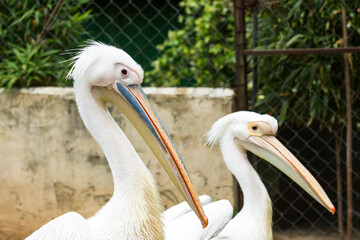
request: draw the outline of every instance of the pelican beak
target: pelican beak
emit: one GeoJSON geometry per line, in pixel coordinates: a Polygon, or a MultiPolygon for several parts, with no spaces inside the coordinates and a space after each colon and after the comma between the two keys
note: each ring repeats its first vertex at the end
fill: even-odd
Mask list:
{"type": "Polygon", "coordinates": [[[316,200],[333,214],[335,213],[335,208],[329,199],[327,195],[323,189],[317,181],[312,175],[300,162],[275,136],[271,135],[263,135],[259,136],[251,136],[247,139],[250,141],[237,141],[243,147],[262,158],[266,160],[276,167],[294,181],[316,200]]]}
{"type": "Polygon", "coordinates": [[[172,140],[153,109],[149,102],[140,85],[133,85],[125,86],[118,82],[113,85],[106,87],[94,87],[93,92],[99,101],[104,103],[108,101],[113,102],[123,113],[138,131],[163,167],[177,188],[197,215],[204,229],[208,225],[208,220],[200,203],[199,199],[189,178],[185,165],[172,140]]]}

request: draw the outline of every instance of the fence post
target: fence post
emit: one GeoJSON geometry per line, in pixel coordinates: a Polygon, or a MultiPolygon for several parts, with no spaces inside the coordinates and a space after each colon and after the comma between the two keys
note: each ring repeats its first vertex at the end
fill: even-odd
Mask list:
{"type": "MultiPolygon", "coordinates": [[[[252,70],[253,74],[252,88],[251,101],[251,110],[254,111],[255,111],[256,100],[257,96],[257,88],[258,68],[258,58],[257,56],[253,56],[253,66],[252,70]]],[[[255,48],[257,47],[258,35],[258,7],[256,6],[254,6],[252,10],[253,18],[253,42],[252,47],[255,48]]]]}
{"type": "MultiPolygon", "coordinates": [[[[257,98],[257,90],[258,70],[258,56],[253,56],[253,65],[252,69],[253,77],[252,81],[251,98],[251,108],[250,106],[251,111],[256,111],[255,107],[257,98]]],[[[259,6],[255,5],[252,7],[253,21],[253,33],[252,31],[253,38],[253,42],[252,47],[254,50],[257,46],[258,36],[258,7],[259,6]]],[[[254,168],[257,172],[258,168],[258,159],[256,155],[252,154],[251,160],[254,168]]]]}
{"type": "MultiPolygon", "coordinates": [[[[349,67],[349,53],[344,53],[344,74],[345,80],[346,102],[346,115],[347,125],[346,130],[347,128],[346,135],[346,159],[347,167],[346,165],[347,185],[347,239],[350,240],[352,239],[352,219],[353,215],[352,188],[352,120],[351,91],[349,67]]],[[[341,9],[342,15],[342,19],[343,37],[344,47],[348,47],[348,39],[346,15],[346,11],[343,5],[345,5],[345,0],[341,0],[342,4],[341,9]]]]}
{"type": "Polygon", "coordinates": [[[245,15],[245,9],[244,0],[235,0],[234,8],[235,20],[235,36],[236,58],[236,77],[235,98],[236,96],[235,106],[236,110],[248,110],[247,87],[246,62],[246,55],[243,53],[246,48],[245,15]]]}
{"type": "MultiPolygon", "coordinates": [[[[247,86],[246,61],[246,55],[243,53],[246,48],[246,43],[245,20],[245,7],[244,0],[234,0],[234,13],[235,35],[236,61],[236,72],[235,95],[235,109],[236,111],[248,109],[247,86]]],[[[242,202],[243,197],[242,192],[238,183],[234,177],[235,187],[236,185],[235,194],[235,199],[236,201],[235,205],[239,211],[242,207],[243,203],[242,202]]]]}

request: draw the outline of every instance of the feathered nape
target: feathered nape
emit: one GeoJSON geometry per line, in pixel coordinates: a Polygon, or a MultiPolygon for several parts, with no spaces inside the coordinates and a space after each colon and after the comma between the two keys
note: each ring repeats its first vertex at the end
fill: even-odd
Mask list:
{"type": "Polygon", "coordinates": [[[112,47],[103,43],[95,41],[90,41],[85,45],[84,44],[83,48],[77,49],[77,52],[74,57],[71,58],[67,61],[70,61],[72,66],[69,72],[66,77],[67,80],[73,79],[77,79],[82,75],[95,59],[91,57],[90,54],[93,48],[94,49],[104,47],[112,47]],[[89,55],[88,57],[84,56],[85,55],[89,55]],[[82,58],[80,57],[83,56],[82,58]]]}
{"type": "Polygon", "coordinates": [[[212,126],[210,130],[206,135],[206,139],[207,139],[206,145],[210,146],[211,149],[216,143],[218,143],[226,128],[229,127],[229,126],[236,116],[235,113],[231,113],[217,120],[212,126]]]}

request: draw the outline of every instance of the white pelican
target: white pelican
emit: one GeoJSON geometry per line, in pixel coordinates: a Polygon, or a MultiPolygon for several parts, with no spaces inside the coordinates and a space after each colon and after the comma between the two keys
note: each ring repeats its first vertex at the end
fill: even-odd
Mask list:
{"type": "Polygon", "coordinates": [[[93,216],[87,219],[74,212],[70,212],[56,218],[43,226],[26,239],[67,240],[92,240],[131,239],[156,240],[165,238],[161,216],[162,208],[158,191],[154,180],[149,171],[139,157],[127,138],[106,109],[106,102],[113,102],[127,117],[137,129],[167,172],[170,177],[198,216],[205,228],[207,224],[207,219],[191,184],[181,159],[171,139],[150,105],[140,86],[143,79],[143,69],[128,54],[120,49],[92,41],[73,58],[75,62],[67,78],[74,78],[74,90],[80,115],[86,127],[101,147],[111,168],[114,184],[114,193],[109,202],[105,205],[93,216]]]}
{"type": "MultiPolygon", "coordinates": [[[[322,188],[311,174],[286,147],[281,144],[275,137],[278,127],[276,119],[266,114],[262,115],[252,112],[244,111],[240,111],[221,118],[215,122],[207,135],[207,143],[212,147],[215,143],[219,142],[224,161],[229,169],[236,178],[240,185],[244,196],[244,205],[240,212],[230,221],[225,218],[220,218],[216,220],[222,222],[223,229],[219,228],[211,239],[235,239],[258,240],[266,240],[273,239],[272,228],[272,206],[270,198],[266,189],[259,176],[248,161],[246,152],[250,151],[275,166],[293,180],[317,201],[334,214],[335,208],[322,188]]],[[[194,225],[195,217],[190,211],[190,208],[185,208],[176,212],[176,218],[172,218],[173,223],[177,225],[182,225],[185,230],[182,234],[182,239],[210,239],[207,234],[208,229],[202,229],[194,225]]],[[[207,201],[204,206],[205,213],[213,211],[222,211],[227,212],[231,210],[227,205],[227,202],[218,201],[213,203],[207,201]]],[[[181,239],[176,237],[178,234],[173,226],[166,234],[166,239],[181,239]]],[[[215,220],[209,217],[210,222],[215,220]]],[[[174,206],[172,211],[174,211],[177,206],[174,206]]],[[[171,215],[166,217],[171,219],[171,215]]]]}

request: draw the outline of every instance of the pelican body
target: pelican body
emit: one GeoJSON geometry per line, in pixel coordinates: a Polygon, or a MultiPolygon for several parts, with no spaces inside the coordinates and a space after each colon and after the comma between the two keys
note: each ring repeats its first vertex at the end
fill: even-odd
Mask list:
{"type": "Polygon", "coordinates": [[[54,219],[42,227],[27,238],[29,240],[35,239],[84,240],[147,239],[152,239],[156,240],[164,238],[163,224],[161,220],[162,206],[156,184],[150,173],[121,129],[115,122],[106,108],[106,102],[112,102],[122,111],[139,132],[156,157],[160,162],[174,183],[198,216],[203,226],[207,226],[207,220],[201,205],[188,176],[181,158],[172,141],[150,104],[141,88],[143,77],[143,69],[127,53],[120,49],[97,42],[91,42],[73,58],[74,63],[67,77],[74,79],[74,90],[79,113],[87,129],[102,148],[110,167],[114,183],[114,192],[112,198],[93,216],[86,219],[79,214],[74,212],[67,213],[54,219]]]}
{"type": "Polygon", "coordinates": [[[272,228],[272,210],[271,201],[267,191],[259,176],[248,161],[246,152],[250,151],[275,166],[294,181],[318,202],[334,214],[335,209],[322,187],[311,174],[300,162],[275,136],[278,129],[278,125],[275,118],[266,114],[261,115],[253,112],[241,111],[226,116],[218,120],[212,127],[210,131],[207,135],[208,139],[208,144],[212,145],[219,141],[223,158],[227,166],[239,183],[243,193],[244,199],[244,204],[241,210],[225,227],[214,239],[243,239],[264,240],[273,239],[272,228]]]}
{"type": "Polygon", "coordinates": [[[325,192],[320,185],[312,175],[286,147],[277,140],[275,136],[278,129],[278,124],[275,118],[268,115],[245,111],[241,111],[235,113],[229,114],[216,121],[207,135],[207,144],[211,146],[219,142],[225,164],[235,177],[240,185],[243,193],[243,208],[231,221],[232,209],[228,202],[223,200],[212,202],[209,200],[204,202],[204,209],[209,218],[209,223],[214,222],[219,222],[217,230],[211,229],[210,223],[209,228],[202,229],[193,223],[196,219],[195,214],[191,212],[189,208],[183,210],[180,205],[177,213],[174,206],[165,216],[178,226],[182,226],[186,230],[181,232],[181,238],[175,227],[166,231],[166,238],[170,240],[177,239],[197,240],[201,239],[254,240],[269,240],[273,239],[272,227],[272,207],[271,200],[266,189],[259,176],[250,163],[247,158],[247,150],[272,164],[294,181],[318,202],[334,214],[335,209],[325,192]],[[217,215],[213,214],[215,211],[217,215]]]}

